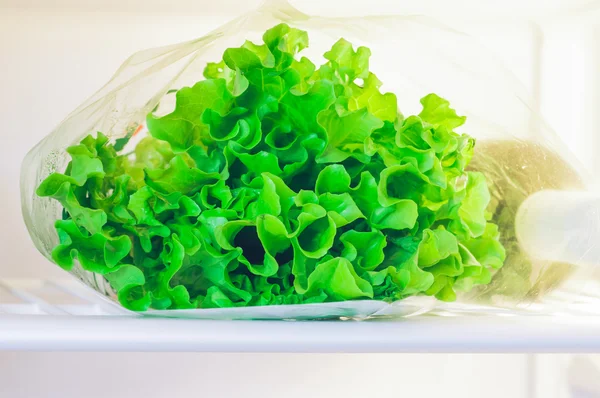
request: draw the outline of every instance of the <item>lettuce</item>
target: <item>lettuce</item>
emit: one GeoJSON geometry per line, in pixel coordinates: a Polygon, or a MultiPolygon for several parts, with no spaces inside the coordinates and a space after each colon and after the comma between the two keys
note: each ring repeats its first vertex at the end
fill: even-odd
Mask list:
{"type": "Polygon", "coordinates": [[[132,310],[202,308],[309,303],[361,299],[396,300],[419,294],[433,295],[442,300],[454,300],[457,289],[468,290],[474,285],[489,283],[491,274],[503,264],[505,255],[496,226],[485,218],[490,196],[484,175],[465,171],[474,151],[474,138],[453,131],[465,122],[444,99],[432,93],[423,98],[421,114],[405,117],[397,110],[396,95],[379,91],[382,84],[369,69],[370,49],[363,47],[355,48],[342,38],[325,55],[326,62],[318,67],[297,53],[309,45],[306,32],[281,24],[265,32],[262,45],[249,42],[225,51],[221,62],[207,64],[202,81],[176,91],[176,107],[169,115],[147,115],[148,136],[139,142],[132,153],[120,153],[128,138],[114,144],[100,132],[67,149],[72,159],[64,174],[54,173],[41,182],[36,194],[58,200],[64,209],[64,219],[56,221],[59,243],[52,252],[52,260],[69,271],[77,260],[83,269],[104,275],[116,291],[122,305],[132,310]]]}

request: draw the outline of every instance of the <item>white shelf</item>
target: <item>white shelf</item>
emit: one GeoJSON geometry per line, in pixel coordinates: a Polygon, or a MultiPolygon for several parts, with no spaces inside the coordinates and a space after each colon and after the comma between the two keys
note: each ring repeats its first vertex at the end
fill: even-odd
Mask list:
{"type": "Polygon", "coordinates": [[[230,352],[482,352],[600,352],[600,320],[565,319],[546,317],[467,317],[463,318],[423,317],[402,321],[337,322],[333,321],[305,322],[253,321],[218,321],[183,319],[164,319],[140,317],[93,316],[82,317],[67,316],[5,315],[0,320],[0,350],[53,351],[167,351],[230,352]]]}
{"type": "Polygon", "coordinates": [[[404,319],[363,321],[221,321],[190,319],[173,319],[144,316],[127,312],[107,301],[99,300],[97,295],[75,281],[1,280],[0,285],[0,350],[55,351],[190,351],[213,352],[600,352],[600,317],[587,315],[569,316],[510,315],[500,310],[493,315],[481,315],[481,311],[472,311],[450,317],[445,311],[404,319]]]}

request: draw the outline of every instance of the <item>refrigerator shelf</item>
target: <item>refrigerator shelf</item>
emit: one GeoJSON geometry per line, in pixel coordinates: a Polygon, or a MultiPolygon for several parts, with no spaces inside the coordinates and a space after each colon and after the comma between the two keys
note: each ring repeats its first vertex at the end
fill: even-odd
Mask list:
{"type": "MultiPolygon", "coordinates": [[[[552,316],[535,315],[524,310],[518,313],[476,306],[462,308],[462,313],[448,305],[440,307],[428,314],[404,319],[385,319],[360,322],[348,321],[223,321],[192,319],[173,319],[145,316],[129,312],[100,297],[75,280],[50,281],[21,279],[17,280],[0,280],[0,350],[50,351],[187,351],[210,352],[600,352],[600,317],[583,311],[564,309],[552,316]]],[[[600,298],[584,303],[599,308],[600,298]]],[[[564,301],[568,290],[562,290],[560,299],[564,301]]]]}

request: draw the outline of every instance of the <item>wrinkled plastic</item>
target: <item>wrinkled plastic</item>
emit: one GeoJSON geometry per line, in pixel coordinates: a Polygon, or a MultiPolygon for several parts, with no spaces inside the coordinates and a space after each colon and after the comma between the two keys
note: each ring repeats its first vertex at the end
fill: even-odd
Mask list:
{"type": "MultiPolygon", "coordinates": [[[[384,83],[384,89],[397,95],[399,108],[405,114],[418,114],[419,99],[432,91],[447,99],[460,114],[467,116],[467,122],[460,130],[478,139],[475,154],[469,168],[486,174],[493,200],[488,210],[493,214],[492,221],[499,225],[507,255],[506,263],[493,277],[492,282],[462,295],[455,304],[443,306],[445,311],[453,312],[472,304],[518,309],[543,301],[545,294],[558,288],[566,281],[578,281],[589,275],[589,267],[577,265],[578,261],[566,262],[559,252],[554,258],[533,258],[520,245],[515,228],[515,218],[522,202],[537,191],[550,190],[585,191],[585,179],[576,161],[533,110],[521,85],[502,65],[472,38],[460,32],[460,27],[450,27],[425,16],[382,16],[346,18],[311,17],[298,11],[285,2],[273,1],[253,12],[236,19],[205,36],[188,42],[144,51],[132,55],[105,86],[73,112],[49,135],[29,152],[23,164],[21,183],[23,214],[35,246],[47,259],[58,242],[54,222],[61,217],[62,207],[55,201],[34,195],[36,188],[50,173],[64,171],[69,159],[65,150],[92,132],[104,132],[112,141],[130,135],[139,128],[144,135],[146,115],[155,109],[164,114],[174,107],[172,91],[191,85],[200,80],[206,64],[220,59],[225,48],[238,46],[246,40],[258,42],[263,32],[281,22],[308,32],[311,46],[302,53],[312,59],[319,59],[340,36],[357,46],[364,45],[372,50],[371,67],[384,83]]],[[[437,305],[431,297],[413,297],[393,304],[371,301],[205,310],[148,311],[148,314],[226,319],[243,318],[295,319],[384,315],[406,316],[429,311],[437,305]]],[[[114,291],[103,277],[76,267],[71,272],[90,287],[116,301],[114,291]]],[[[553,308],[541,306],[538,311],[552,312],[553,308]]],[[[131,149],[132,141],[124,150],[131,149]]]]}

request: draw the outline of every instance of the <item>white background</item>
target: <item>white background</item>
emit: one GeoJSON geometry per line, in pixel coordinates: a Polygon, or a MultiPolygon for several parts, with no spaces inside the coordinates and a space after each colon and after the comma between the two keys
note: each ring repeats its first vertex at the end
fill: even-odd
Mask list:
{"type": "MultiPolygon", "coordinates": [[[[198,37],[259,3],[255,1],[236,2],[232,0],[163,2],[159,1],[0,0],[0,211],[0,247],[2,254],[0,277],[57,277],[62,273],[37,253],[30,242],[21,218],[18,190],[19,167],[24,154],[80,103],[106,82],[124,59],[136,50],[179,42],[198,37]]],[[[389,355],[129,354],[91,353],[69,354],[1,353],[0,358],[0,397],[164,397],[195,393],[204,396],[289,397],[362,396],[375,395],[386,396],[511,397],[532,397],[530,357],[525,356],[389,355]]],[[[527,13],[537,16],[550,9],[562,7],[567,2],[486,2],[430,2],[368,2],[369,10],[383,12],[404,5],[409,12],[431,11],[443,18],[459,18],[461,6],[450,7],[445,3],[462,4],[467,13],[476,9],[499,18],[496,23],[474,24],[464,26],[492,48],[498,56],[521,80],[534,99],[534,104],[590,170],[596,170],[599,164],[594,158],[598,142],[598,117],[594,111],[598,103],[597,61],[595,13],[572,2],[572,12],[549,18],[538,27],[514,19],[527,13]]],[[[315,1],[298,2],[304,9],[330,13],[352,13],[351,3],[361,12],[366,2],[346,1],[344,6],[315,1]]],[[[543,398],[567,397],[566,392],[557,387],[545,394],[543,398]]]]}

